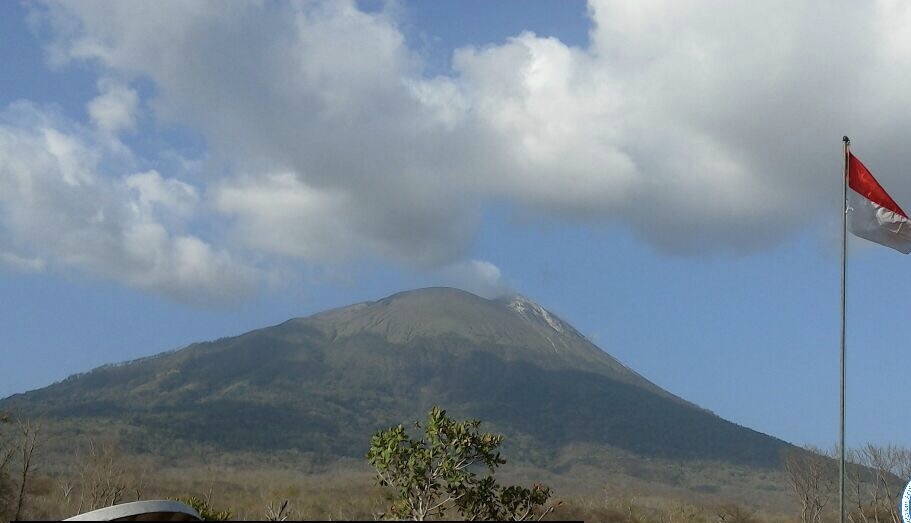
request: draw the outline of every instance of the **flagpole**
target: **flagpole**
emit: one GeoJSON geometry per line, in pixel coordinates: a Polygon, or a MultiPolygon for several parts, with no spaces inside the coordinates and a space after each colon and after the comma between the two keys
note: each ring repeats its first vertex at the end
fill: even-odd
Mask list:
{"type": "Polygon", "coordinates": [[[845,489],[845,417],[846,359],[846,266],[847,242],[847,215],[848,209],[847,196],[849,172],[850,139],[844,135],[844,158],[842,232],[842,256],[841,279],[841,324],[840,347],[840,428],[839,435],[840,439],[839,450],[839,523],[845,523],[845,501],[844,497],[845,489]]]}

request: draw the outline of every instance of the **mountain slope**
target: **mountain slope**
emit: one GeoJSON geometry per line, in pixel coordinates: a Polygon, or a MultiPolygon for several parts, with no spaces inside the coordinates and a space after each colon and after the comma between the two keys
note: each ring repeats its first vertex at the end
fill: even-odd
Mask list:
{"type": "Polygon", "coordinates": [[[400,293],[378,301],[352,305],[213,342],[193,344],[181,350],[73,376],[49,387],[2,400],[0,409],[15,406],[29,414],[72,423],[115,423],[140,429],[123,432],[128,446],[145,451],[162,442],[214,445],[221,449],[259,452],[292,449],[328,459],[363,456],[372,431],[403,421],[421,418],[428,407],[438,403],[457,415],[481,418],[489,428],[505,433],[517,459],[544,465],[563,448],[579,443],[664,458],[717,460],[750,465],[776,467],[784,442],[726,421],[659,388],[590,343],[572,327],[536,303],[521,297],[487,300],[456,289],[434,288],[400,293]]]}

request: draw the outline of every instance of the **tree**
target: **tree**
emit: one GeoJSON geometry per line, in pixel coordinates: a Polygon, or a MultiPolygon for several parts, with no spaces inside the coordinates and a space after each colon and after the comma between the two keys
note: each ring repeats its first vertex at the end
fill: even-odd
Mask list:
{"type": "Polygon", "coordinates": [[[804,449],[794,449],[785,453],[784,460],[785,468],[789,482],[801,505],[801,523],[820,523],[823,512],[835,493],[835,487],[838,483],[836,462],[823,451],[814,447],[804,449]]]}
{"type": "Polygon", "coordinates": [[[19,481],[19,486],[14,520],[20,520],[23,513],[27,485],[32,469],[34,455],[39,445],[40,428],[39,424],[29,420],[19,420],[18,424],[20,432],[21,442],[17,448],[21,455],[19,481]]]}
{"type": "Polygon", "coordinates": [[[8,473],[9,466],[18,448],[15,438],[10,429],[11,424],[10,416],[4,413],[0,412],[0,518],[12,517],[11,513],[14,494],[14,485],[8,473]]]}
{"type": "Polygon", "coordinates": [[[175,500],[186,504],[198,512],[203,521],[226,521],[231,519],[234,515],[231,509],[219,509],[215,508],[215,486],[216,480],[213,472],[210,468],[207,472],[209,479],[208,490],[200,497],[195,495],[184,497],[179,497],[175,500]]]}
{"type": "Polygon", "coordinates": [[[77,512],[85,510],[92,510],[115,505],[123,501],[128,488],[127,469],[124,458],[117,444],[113,442],[97,442],[89,439],[88,447],[81,455],[77,455],[80,489],[80,497],[77,512]]]}
{"type": "Polygon", "coordinates": [[[212,508],[206,500],[193,496],[183,498],[177,498],[177,501],[181,502],[196,510],[199,514],[203,521],[225,521],[230,520],[232,516],[232,512],[230,509],[220,510],[212,508]]]}
{"type": "Polygon", "coordinates": [[[275,500],[271,500],[266,507],[265,519],[268,521],[287,521],[291,515],[292,511],[289,500],[285,499],[280,502],[276,502],[275,500]]]}
{"type": "MultiPolygon", "coordinates": [[[[11,438],[4,433],[0,433],[0,473],[4,473],[16,450],[16,447],[11,438]]],[[[0,411],[0,424],[6,424],[10,423],[10,416],[0,411]]]]}
{"type": "Polygon", "coordinates": [[[443,517],[447,512],[456,511],[466,520],[501,520],[518,521],[539,520],[556,508],[545,506],[552,492],[546,485],[535,484],[532,488],[498,485],[493,476],[497,467],[505,463],[498,450],[503,440],[503,435],[479,432],[480,421],[471,419],[458,422],[447,416],[445,410],[435,406],[429,412],[422,439],[412,439],[401,424],[373,435],[367,459],[376,470],[379,484],[393,488],[394,496],[389,516],[396,518],[422,521],[430,517],[443,517]],[[487,476],[478,477],[478,469],[486,470],[487,476]]]}
{"type": "Polygon", "coordinates": [[[867,444],[859,448],[850,450],[848,456],[849,465],[846,470],[847,480],[847,498],[851,505],[851,510],[848,515],[853,523],[901,523],[900,504],[901,494],[911,471],[911,450],[890,445],[882,447],[871,444],[867,444]]]}

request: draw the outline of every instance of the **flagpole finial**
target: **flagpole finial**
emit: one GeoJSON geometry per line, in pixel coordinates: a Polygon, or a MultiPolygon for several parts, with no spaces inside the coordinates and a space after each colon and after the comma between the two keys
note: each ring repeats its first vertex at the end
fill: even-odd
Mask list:
{"type": "Polygon", "coordinates": [[[848,136],[843,136],[843,140],[846,145],[850,145],[850,140],[848,136]]]}

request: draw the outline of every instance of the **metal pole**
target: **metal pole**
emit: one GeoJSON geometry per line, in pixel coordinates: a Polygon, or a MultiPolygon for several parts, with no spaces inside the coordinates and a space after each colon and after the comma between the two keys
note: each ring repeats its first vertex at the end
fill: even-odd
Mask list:
{"type": "Polygon", "coordinates": [[[840,428],[839,459],[839,523],[845,523],[845,502],[844,498],[845,488],[845,399],[846,377],[846,344],[845,340],[846,324],[846,265],[847,243],[847,215],[848,209],[847,196],[849,173],[850,139],[844,135],[844,168],[843,191],[842,250],[841,285],[841,321],[840,352],[840,428]]]}

